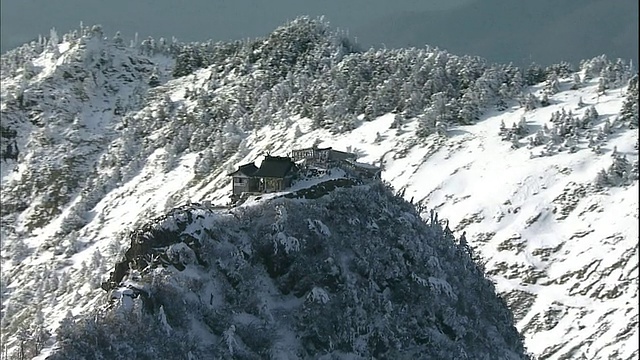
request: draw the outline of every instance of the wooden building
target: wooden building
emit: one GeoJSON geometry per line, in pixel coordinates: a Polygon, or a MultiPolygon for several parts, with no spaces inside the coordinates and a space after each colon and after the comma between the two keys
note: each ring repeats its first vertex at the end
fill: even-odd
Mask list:
{"type": "Polygon", "coordinates": [[[323,148],[314,147],[308,148],[292,150],[291,157],[294,162],[303,162],[307,165],[316,165],[325,166],[337,163],[348,159],[353,160],[357,158],[356,154],[335,150],[330,147],[323,148]]]}
{"type": "Polygon", "coordinates": [[[259,192],[259,180],[253,176],[259,169],[252,163],[248,163],[250,164],[241,165],[238,170],[228,175],[233,177],[232,184],[232,196],[238,196],[245,192],[259,192]]]}
{"type": "Polygon", "coordinates": [[[297,167],[290,157],[279,157],[266,155],[260,166],[252,176],[259,180],[259,192],[272,192],[281,191],[291,186],[291,182],[294,176],[297,171],[297,167]]]}
{"type": "Polygon", "coordinates": [[[330,147],[326,148],[311,147],[311,148],[293,150],[290,157],[283,157],[266,155],[258,168],[252,163],[242,165],[235,172],[228,174],[233,177],[231,201],[235,203],[239,201],[245,196],[258,193],[266,193],[282,191],[291,187],[294,178],[300,169],[307,166],[323,168],[327,170],[334,167],[343,169],[348,175],[363,179],[380,178],[381,168],[372,165],[356,162],[357,155],[352,153],[334,150],[330,147]]]}

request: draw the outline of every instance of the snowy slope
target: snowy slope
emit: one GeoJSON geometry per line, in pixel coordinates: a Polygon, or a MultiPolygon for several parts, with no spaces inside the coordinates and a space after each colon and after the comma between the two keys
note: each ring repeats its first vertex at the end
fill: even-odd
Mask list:
{"type": "MultiPolygon", "coordinates": [[[[625,87],[610,89],[598,96],[598,78],[588,80],[579,89],[569,90],[569,79],[561,79],[559,92],[549,98],[551,105],[527,111],[513,104],[505,111],[485,114],[477,124],[448,128],[446,137],[434,135],[422,141],[415,137],[418,119],[407,120],[400,129],[390,129],[395,117],[390,114],[360,124],[351,132],[336,135],[324,129],[314,130],[311,119],[295,117],[256,128],[239,139],[238,149],[205,174],[197,173],[204,151],[176,150],[166,139],[188,137],[193,128],[181,126],[175,108],[187,113],[198,104],[185,93],[211,86],[210,79],[220,70],[213,66],[149,89],[148,78],[156,66],[164,83],[173,61],[163,56],[151,57],[89,37],[83,42],[62,42],[55,56],[47,51],[31,60],[34,74],[27,79],[22,75],[2,78],[2,122],[17,130],[18,161],[2,162],[3,211],[2,250],[3,343],[15,349],[18,330],[44,323],[52,333],[68,311],[81,315],[106,300],[99,286],[127,246],[127,232],[187,201],[226,205],[231,186],[226,174],[241,164],[258,160],[267,151],[274,155],[286,155],[292,148],[308,146],[315,142],[360,154],[359,161],[383,165],[383,179],[426,210],[435,209],[459,237],[462,231],[516,317],[518,329],[524,333],[528,350],[544,359],[586,358],[632,358],[638,354],[638,181],[602,189],[595,186],[598,171],[610,168],[614,148],[631,162],[637,161],[637,133],[613,121],[623,105],[625,87]],[[524,115],[530,135],[550,124],[551,114],[564,109],[579,117],[593,105],[598,113],[592,128],[603,128],[607,120],[612,124],[597,155],[582,136],[573,153],[565,150],[552,156],[539,156],[545,146],[526,148],[528,135],[517,150],[498,136],[500,124],[518,123],[524,115]],[[24,100],[31,112],[21,109],[13,95],[19,87],[25,87],[24,100]],[[67,78],[65,73],[84,75],[81,81],[67,78]],[[127,110],[124,116],[113,111],[120,106],[127,110]],[[170,120],[158,114],[166,112],[175,116],[170,120]]],[[[217,97],[229,96],[222,90],[212,91],[217,97]]],[[[526,90],[539,95],[540,85],[526,90]]]]}
{"type": "MultiPolygon", "coordinates": [[[[406,124],[407,135],[397,135],[395,129],[388,129],[394,116],[390,115],[364,124],[352,132],[320,144],[341,149],[358,149],[364,162],[384,162],[383,178],[397,189],[404,189],[405,198],[437,210],[442,218],[446,218],[459,237],[463,231],[495,281],[497,288],[512,308],[530,351],[546,359],[579,358],[632,358],[638,354],[638,180],[627,186],[597,191],[593,185],[598,172],[611,166],[613,148],[633,162],[638,158],[634,145],[638,139],[637,130],[619,129],[611,134],[600,156],[590,150],[586,141],[581,142],[576,153],[563,152],[552,156],[530,158],[542,152],[543,147],[511,149],[510,142],[502,141],[498,135],[501,122],[508,124],[516,122],[524,115],[529,128],[536,129],[548,125],[551,114],[564,108],[579,116],[592,104],[600,115],[595,126],[602,127],[607,120],[613,121],[622,106],[622,89],[616,89],[603,96],[597,96],[597,80],[593,80],[584,89],[563,91],[549,99],[555,104],[528,112],[515,108],[488,116],[477,125],[450,129],[450,138],[432,141],[441,145],[413,146],[409,130],[412,124],[406,124]],[[581,98],[587,106],[577,107],[581,98]]],[[[291,130],[273,129],[248,139],[255,149],[263,149],[269,144],[274,153],[285,154],[288,149],[332,136],[322,132],[309,132],[294,140],[291,130]]],[[[223,200],[227,189],[209,195],[205,189],[191,196],[223,200]]],[[[258,156],[255,152],[235,163],[242,164],[258,156]]],[[[299,121],[301,128],[305,132],[304,121],[299,121]]]]}
{"type": "MultiPolygon", "coordinates": [[[[404,135],[389,127],[393,119],[392,114],[364,124],[349,134],[334,136],[322,131],[310,131],[305,119],[296,121],[304,135],[294,138],[295,129],[266,128],[248,137],[246,147],[252,149],[247,156],[233,158],[230,165],[258,160],[263,149],[270,149],[272,154],[285,155],[289,149],[308,145],[316,139],[334,138],[319,145],[343,149],[357,149],[361,156],[360,161],[384,164],[383,178],[397,189],[404,189],[405,198],[437,210],[459,236],[464,230],[471,245],[486,264],[486,268],[516,315],[519,329],[524,332],[529,350],[543,358],[597,358],[609,356],[631,359],[638,350],[637,334],[638,314],[637,296],[638,182],[597,192],[593,185],[598,171],[609,168],[614,147],[631,161],[637,159],[635,130],[618,129],[610,137],[599,156],[589,149],[586,141],[581,142],[576,153],[565,152],[546,157],[535,157],[544,147],[529,148],[511,149],[510,142],[501,141],[498,133],[501,121],[510,124],[516,122],[524,115],[530,130],[548,125],[552,113],[566,108],[579,117],[592,104],[600,115],[595,126],[602,127],[607,119],[612,122],[621,108],[624,89],[615,89],[602,96],[597,96],[597,78],[578,90],[565,90],[550,98],[552,105],[528,112],[515,108],[489,115],[477,125],[450,129],[447,140],[433,139],[429,146],[415,145],[410,132],[412,123],[406,124],[404,135]],[[578,108],[580,98],[586,105],[578,108]]],[[[184,197],[197,201],[207,199],[223,205],[229,192],[228,181],[222,173],[202,188],[194,188],[184,197]]],[[[188,184],[187,178],[175,183],[183,170],[177,170],[160,181],[181,189],[188,184]]],[[[137,198],[144,195],[151,182],[135,185],[137,198]]],[[[162,206],[163,197],[158,197],[156,206],[162,206]]]]}
{"type": "MultiPolygon", "coordinates": [[[[596,156],[583,143],[574,155],[567,152],[548,157],[530,159],[530,153],[540,151],[524,149],[511,150],[508,142],[500,141],[496,134],[502,120],[508,124],[517,121],[524,111],[514,110],[491,117],[476,126],[458,129],[462,133],[448,140],[445,149],[440,150],[423,163],[423,155],[416,151],[390,165],[384,176],[396,187],[406,187],[405,196],[423,202],[449,220],[453,230],[465,231],[474,249],[485,259],[487,269],[519,320],[517,325],[526,337],[529,350],[543,358],[631,358],[638,353],[638,181],[626,187],[597,192],[589,190],[598,171],[611,165],[610,153],[614,148],[633,159],[637,159],[637,152],[633,147],[638,135],[634,130],[621,131],[610,139],[603,154],[596,156]],[[558,200],[562,194],[573,194],[570,205],[558,200]],[[574,207],[566,216],[559,216],[563,208],[574,207]],[[585,189],[585,193],[575,194],[576,189],[585,189]]],[[[602,117],[601,122],[616,115],[621,105],[616,91],[610,96],[598,99],[593,86],[580,91],[567,91],[556,96],[557,104],[525,114],[529,127],[543,126],[552,112],[564,108],[579,112],[576,105],[580,97],[588,104],[594,104],[602,117]]]]}
{"type": "MultiPolygon", "coordinates": [[[[11,346],[14,342],[4,340],[20,328],[30,328],[32,319],[41,324],[45,317],[48,324],[55,326],[67,310],[77,311],[85,305],[95,303],[96,297],[84,297],[96,287],[73,279],[83,273],[77,268],[84,260],[88,260],[93,251],[81,253],[87,238],[74,230],[101,218],[94,212],[87,213],[86,205],[97,202],[92,198],[92,190],[117,188],[113,168],[101,171],[95,166],[101,155],[123,142],[121,137],[125,112],[138,110],[149,87],[147,81],[155,67],[167,72],[172,66],[173,60],[162,55],[151,57],[140,56],[138,49],[126,48],[88,33],[81,37],[55,45],[30,60],[14,75],[3,73],[1,103],[3,132],[9,128],[15,135],[8,139],[3,136],[2,148],[12,145],[20,150],[15,161],[2,161],[2,254],[3,344],[11,346]]],[[[106,267],[94,262],[90,271],[96,273],[98,282],[106,267]]],[[[107,237],[101,238],[99,233],[92,234],[91,242],[112,238],[115,230],[111,229],[107,237]]]]}

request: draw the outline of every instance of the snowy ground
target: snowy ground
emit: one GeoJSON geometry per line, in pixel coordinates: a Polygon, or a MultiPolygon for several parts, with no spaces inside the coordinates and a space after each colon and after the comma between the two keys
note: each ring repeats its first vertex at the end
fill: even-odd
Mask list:
{"type": "MultiPolygon", "coordinates": [[[[248,136],[241,145],[248,151],[234,157],[202,181],[195,181],[193,171],[196,154],[186,154],[172,171],[162,171],[162,149],[148,157],[137,175],[109,192],[92,211],[94,217],[78,233],[79,251],[68,261],[52,250],[42,249],[20,264],[3,264],[3,274],[19,277],[16,271],[24,266],[38,268],[52,265],[59,274],[82,274],[95,252],[110,254],[127,243],[126,233],[138,224],[187,201],[199,202],[210,201],[215,205],[227,205],[230,191],[229,170],[241,164],[261,159],[261,154],[268,150],[273,155],[285,155],[294,148],[307,147],[319,140],[321,145],[359,153],[359,161],[383,166],[383,179],[404,192],[405,198],[437,210],[441,219],[446,219],[458,236],[465,232],[471,246],[486,264],[486,269],[516,316],[517,326],[524,333],[529,351],[548,359],[579,358],[627,358],[638,351],[638,180],[629,186],[612,188],[603,192],[581,191],[592,184],[598,171],[609,166],[614,147],[631,161],[638,159],[634,146],[639,134],[634,130],[619,130],[608,139],[601,156],[594,154],[585,143],[578,144],[579,151],[571,154],[566,151],[552,156],[531,158],[541,151],[541,147],[530,149],[524,146],[515,150],[497,135],[502,120],[508,126],[525,116],[529,128],[534,132],[548,122],[552,113],[563,108],[580,116],[588,107],[578,107],[579,100],[598,109],[600,124],[613,119],[622,105],[621,89],[611,90],[606,95],[597,96],[595,78],[580,90],[564,90],[550,98],[552,105],[525,113],[523,109],[514,107],[503,112],[488,114],[476,125],[449,129],[447,139],[433,137],[422,144],[415,141],[413,131],[417,123],[409,121],[399,130],[390,128],[394,115],[387,115],[363,124],[351,133],[335,136],[324,130],[311,130],[309,119],[292,119],[304,135],[295,137],[295,126],[266,127],[248,136]],[[572,208],[565,217],[560,215],[568,200],[572,208]]],[[[77,288],[64,294],[43,310],[49,319],[60,321],[72,303],[73,314],[84,313],[104,297],[104,291],[86,284],[78,284],[77,288]]],[[[35,232],[25,243],[34,248],[55,237],[61,216],[47,227],[35,232]]],[[[184,83],[194,80],[190,77],[168,84],[169,97],[183,100],[184,83]]],[[[112,255],[92,275],[104,279],[117,258],[112,255]]],[[[3,183],[21,172],[2,169],[3,183]]],[[[206,69],[194,76],[203,79],[209,77],[206,69]]],[[[295,187],[312,186],[315,182],[310,181],[295,187]]],[[[36,63],[46,69],[52,66],[36,63]]]]}
{"type": "MultiPolygon", "coordinates": [[[[316,139],[333,138],[320,144],[342,150],[355,148],[361,155],[359,161],[384,165],[383,178],[397,189],[404,189],[405,198],[438,210],[441,218],[447,219],[459,237],[464,231],[473,249],[481,255],[500,292],[512,306],[517,306],[517,327],[525,333],[528,350],[549,359],[568,357],[600,358],[610,356],[628,357],[638,350],[638,251],[638,181],[627,187],[615,187],[600,193],[592,192],[576,195],[574,209],[565,217],[560,215],[564,205],[558,198],[574,189],[591,186],[599,170],[609,168],[614,147],[631,161],[638,158],[633,146],[639,136],[635,130],[620,130],[609,138],[601,155],[595,155],[583,141],[575,153],[564,152],[551,156],[530,158],[540,153],[542,147],[530,149],[525,146],[515,150],[497,135],[502,120],[509,126],[524,116],[532,132],[549,122],[552,113],[564,109],[580,117],[589,105],[594,105],[599,113],[600,127],[606,119],[613,121],[622,103],[620,89],[598,97],[594,79],[586,89],[564,91],[552,97],[552,105],[529,112],[514,108],[490,115],[476,125],[453,128],[442,146],[412,146],[410,130],[415,124],[406,124],[403,134],[389,128],[394,116],[388,115],[362,125],[350,134],[332,137],[323,131],[309,132],[304,119],[299,121],[304,135],[293,142],[286,131],[275,129],[261,136],[263,141],[248,140],[258,148],[275,139],[272,148],[285,150],[310,144],[316,139]],[[523,304],[515,294],[526,293],[523,304]],[[580,97],[586,106],[578,108],[580,97]]],[[[211,197],[220,199],[224,191],[215,191],[211,197]]],[[[250,156],[237,163],[252,160],[250,156]]]]}

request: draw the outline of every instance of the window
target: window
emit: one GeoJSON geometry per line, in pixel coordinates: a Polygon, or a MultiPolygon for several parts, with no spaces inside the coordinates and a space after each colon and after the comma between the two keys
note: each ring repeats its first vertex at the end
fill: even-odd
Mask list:
{"type": "Polygon", "coordinates": [[[237,184],[243,184],[245,183],[245,179],[243,178],[234,178],[234,183],[237,184]]]}

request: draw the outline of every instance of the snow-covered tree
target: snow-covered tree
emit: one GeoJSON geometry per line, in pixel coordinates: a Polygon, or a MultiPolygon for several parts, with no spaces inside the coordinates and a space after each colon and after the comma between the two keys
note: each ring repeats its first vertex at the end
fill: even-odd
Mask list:
{"type": "Polygon", "coordinates": [[[546,76],[544,69],[538,65],[534,63],[532,63],[525,72],[524,79],[527,85],[537,85],[545,80],[546,76]]]}
{"type": "Polygon", "coordinates": [[[547,92],[544,92],[540,101],[540,105],[543,107],[549,106],[550,104],[550,103],[547,92]]]}
{"type": "Polygon", "coordinates": [[[620,120],[627,124],[630,128],[637,129],[638,127],[638,106],[639,102],[638,81],[638,76],[636,73],[629,81],[624,102],[619,114],[620,120]]]}
{"type": "Polygon", "coordinates": [[[529,111],[533,110],[537,108],[539,104],[539,102],[537,98],[534,94],[530,93],[525,96],[524,101],[524,105],[525,111],[529,111]]]}
{"type": "Polygon", "coordinates": [[[194,171],[196,176],[201,177],[209,175],[213,169],[215,162],[215,157],[213,151],[210,149],[206,149],[201,153],[199,154],[198,158],[194,167],[194,171]]]}
{"type": "Polygon", "coordinates": [[[600,189],[604,189],[610,185],[610,181],[606,171],[602,168],[598,173],[594,181],[595,186],[600,189]]]}
{"type": "Polygon", "coordinates": [[[572,79],[571,87],[570,88],[571,90],[575,90],[579,89],[582,85],[582,82],[579,73],[574,73],[572,79]]]}
{"type": "Polygon", "coordinates": [[[558,93],[560,89],[559,87],[559,83],[558,76],[554,73],[549,73],[545,82],[544,87],[544,92],[545,94],[552,95],[558,93]]]}
{"type": "Polygon", "coordinates": [[[150,87],[155,87],[160,85],[159,73],[157,67],[154,67],[149,77],[148,83],[150,87]]]}
{"type": "Polygon", "coordinates": [[[616,154],[615,150],[612,154],[613,161],[612,164],[607,171],[607,175],[610,182],[614,185],[621,185],[626,184],[629,178],[629,174],[631,167],[625,155],[616,154]]]}
{"type": "Polygon", "coordinates": [[[113,37],[112,40],[115,45],[119,47],[123,47],[124,45],[124,41],[120,33],[120,31],[117,31],[113,37]]]}
{"type": "Polygon", "coordinates": [[[599,96],[601,95],[605,95],[606,93],[606,91],[609,87],[605,78],[601,77],[600,77],[598,81],[598,85],[597,92],[599,96]]]}

